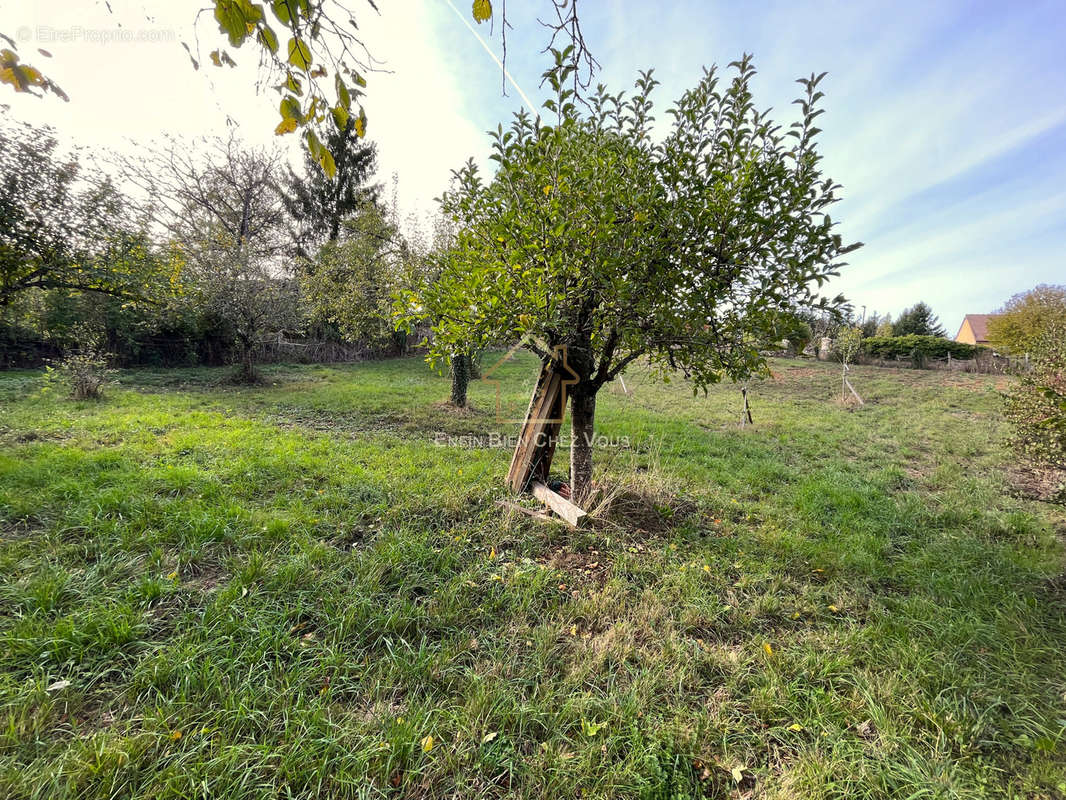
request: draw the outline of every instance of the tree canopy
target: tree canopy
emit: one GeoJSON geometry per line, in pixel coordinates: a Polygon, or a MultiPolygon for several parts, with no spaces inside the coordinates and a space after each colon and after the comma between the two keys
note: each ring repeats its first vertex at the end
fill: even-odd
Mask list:
{"type": "Polygon", "coordinates": [[[398,230],[377,203],[366,201],[342,224],[340,238],[326,242],[313,259],[304,261],[299,268],[300,286],[312,320],[334,324],[346,339],[377,346],[392,336],[391,311],[393,293],[398,290],[407,248],[398,230]]]}
{"type": "Polygon", "coordinates": [[[292,238],[298,255],[308,259],[317,247],[327,241],[335,241],[339,238],[343,221],[357,212],[367,202],[376,202],[380,193],[380,184],[368,184],[376,169],[376,148],[374,144],[358,137],[350,121],[344,130],[330,130],[323,137],[336,165],[334,176],[327,175],[319,168],[310,153],[306,153],[302,175],[289,168],[284,181],[282,199],[292,221],[292,238]]]}
{"type": "Polygon", "coordinates": [[[800,120],[785,128],[755,107],[750,88],[755,70],[748,55],[730,65],[733,75],[725,80],[714,67],[668,111],[673,126],[663,142],[651,137],[654,77],[642,72],[631,95],[610,95],[602,85],[589,97],[587,109],[576,101],[570,82],[574,68],[567,51],[553,51],[554,65],[544,75],[556,95],[544,105],[557,118],[553,126],[520,111],[507,130],[500,126],[492,136],[496,175],[485,181],[472,161],[455,173],[453,188],[442,197],[443,208],[461,228],[434,284],[407,298],[408,313],[427,313],[435,319],[431,358],[443,358],[498,340],[521,340],[544,357],[561,345],[579,379],[571,394],[574,432],[571,477],[579,496],[591,473],[590,444],[596,392],[640,357],[665,370],[680,369],[700,388],[725,377],[741,378],[765,368],[758,346],[777,331],[781,317],[799,308],[832,305],[817,289],[841,267],[840,257],[859,245],[844,244],[827,212],[839,187],[822,174],[816,141],[820,75],[804,78],[800,120]]]}
{"type": "Polygon", "coordinates": [[[1042,284],[1028,291],[1014,295],[988,322],[988,338],[991,345],[999,350],[1020,355],[1034,350],[1040,341],[1052,327],[1066,328],[1066,286],[1059,286],[1042,284]]]}
{"type": "Polygon", "coordinates": [[[930,306],[923,302],[918,302],[913,306],[903,311],[893,324],[893,336],[900,336],[914,335],[923,336],[937,336],[942,337],[946,335],[946,331],[940,323],[938,318],[933,312],[930,306]]]}
{"type": "Polygon", "coordinates": [[[62,153],[51,130],[27,125],[0,125],[0,307],[8,304],[19,294],[30,289],[66,289],[92,291],[129,298],[148,299],[154,286],[167,281],[163,265],[152,258],[144,226],[107,177],[84,169],[75,153],[62,153]]]}

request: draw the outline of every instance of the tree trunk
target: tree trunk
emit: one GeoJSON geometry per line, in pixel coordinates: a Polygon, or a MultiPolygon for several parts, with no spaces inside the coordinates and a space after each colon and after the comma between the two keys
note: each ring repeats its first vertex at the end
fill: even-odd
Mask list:
{"type": "Polygon", "coordinates": [[[592,469],[593,461],[592,450],[594,435],[594,422],[596,398],[595,390],[585,389],[575,389],[571,396],[571,424],[572,432],[570,478],[571,498],[576,504],[581,505],[588,495],[591,488],[592,469]]]}
{"type": "Polygon", "coordinates": [[[258,382],[259,376],[255,368],[253,361],[253,346],[251,342],[240,339],[241,351],[241,363],[236,376],[237,382],[250,384],[258,382]]]}
{"type": "Polygon", "coordinates": [[[470,356],[465,354],[459,354],[452,357],[452,376],[451,399],[452,404],[459,408],[465,408],[467,404],[467,390],[470,378],[471,367],[470,356]]]}

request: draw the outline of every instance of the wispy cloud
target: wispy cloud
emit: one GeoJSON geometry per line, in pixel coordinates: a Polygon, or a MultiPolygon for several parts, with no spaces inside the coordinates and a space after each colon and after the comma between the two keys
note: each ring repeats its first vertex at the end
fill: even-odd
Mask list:
{"type": "MultiPolygon", "coordinates": [[[[630,87],[638,69],[655,67],[658,80],[657,113],[699,78],[702,65],[727,63],[745,52],[754,52],[758,69],[755,100],[789,121],[798,76],[827,70],[823,144],[826,170],[844,186],[844,199],[835,210],[844,238],[866,240],[834,287],[872,309],[895,312],[921,298],[931,302],[950,328],[967,312],[988,311],[1012,294],[1041,281],[1066,281],[1061,246],[1066,230],[1066,158],[1059,135],[1066,131],[1066,62],[1060,57],[1066,26],[1060,0],[1039,0],[1022,4],[964,0],[842,3],[826,0],[800,4],[778,0],[756,6],[699,0],[654,4],[633,0],[609,0],[582,6],[586,39],[604,68],[597,77],[613,90],[630,87]]],[[[507,97],[502,93],[498,27],[470,25],[466,0],[394,0],[359,16],[362,33],[390,71],[372,76],[367,100],[371,136],[379,143],[382,180],[397,172],[404,206],[426,213],[457,167],[470,156],[487,166],[488,138],[484,135],[521,106],[539,106],[547,36],[537,17],[551,12],[547,2],[512,3],[507,66],[512,79],[507,97]]],[[[11,103],[16,115],[52,122],[72,139],[94,144],[117,144],[126,136],[221,131],[231,117],[252,140],[271,141],[277,101],[270,91],[258,98],[247,92],[255,65],[242,63],[238,70],[192,72],[180,44],[94,46],[54,46],[53,72],[72,97],[70,104],[19,98],[11,103]]],[[[156,25],[190,36],[192,12],[184,4],[113,0],[114,15],[100,5],[68,0],[39,4],[0,0],[5,26],[63,26],[156,25]]]]}

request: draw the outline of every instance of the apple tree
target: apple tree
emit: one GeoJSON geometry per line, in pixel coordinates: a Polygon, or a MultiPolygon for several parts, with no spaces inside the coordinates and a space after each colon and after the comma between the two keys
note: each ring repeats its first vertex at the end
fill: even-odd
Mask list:
{"type": "Polygon", "coordinates": [[[597,391],[640,358],[664,375],[679,370],[699,389],[725,378],[738,380],[766,369],[760,346],[771,339],[784,317],[804,308],[829,308],[844,301],[820,296],[820,287],[837,272],[843,255],[861,245],[844,243],[828,213],[840,187],[823,175],[816,145],[820,75],[801,79],[800,118],[786,128],[756,108],[750,91],[754,68],[749,55],[731,64],[728,79],[713,67],[668,110],[671,128],[661,141],[652,137],[654,77],[642,72],[631,94],[610,94],[601,86],[579,103],[572,84],[573,62],[568,51],[553,51],[555,63],[544,75],[556,95],[545,104],[551,123],[521,112],[491,135],[496,174],[484,178],[472,160],[455,172],[452,188],[441,199],[443,208],[460,226],[455,243],[442,260],[439,278],[408,305],[433,311],[435,322],[430,358],[440,358],[494,341],[524,339],[543,359],[561,345],[579,381],[571,389],[571,486],[578,500],[589,490],[597,391]]]}

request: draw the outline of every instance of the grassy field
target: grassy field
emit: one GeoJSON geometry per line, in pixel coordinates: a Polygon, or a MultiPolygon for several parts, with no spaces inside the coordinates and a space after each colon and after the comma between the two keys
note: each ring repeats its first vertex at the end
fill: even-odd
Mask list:
{"type": "MultiPolygon", "coordinates": [[[[475,384],[469,414],[445,408],[448,382],[413,359],[345,366],[270,368],[265,387],[221,386],[222,371],[131,371],[98,403],[78,403],[43,394],[37,373],[0,374],[0,798],[353,797],[693,798],[698,797],[1066,797],[1066,592],[1062,515],[1011,490],[1012,458],[1003,448],[997,377],[855,368],[851,380],[869,404],[860,411],[841,406],[836,368],[802,361],[773,361],[774,377],[751,387],[755,426],[740,430],[740,392],[725,385],[697,398],[683,381],[660,384],[638,370],[600,396],[598,432],[630,444],[601,449],[599,482],[614,498],[583,533],[498,508],[510,452],[486,439],[517,427],[496,421],[495,386],[475,384]]],[[[526,356],[497,371],[505,413],[523,412],[537,366],[526,356]]]]}

